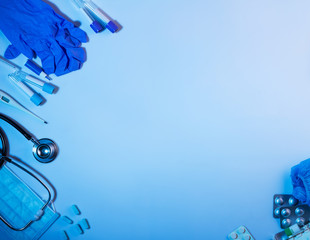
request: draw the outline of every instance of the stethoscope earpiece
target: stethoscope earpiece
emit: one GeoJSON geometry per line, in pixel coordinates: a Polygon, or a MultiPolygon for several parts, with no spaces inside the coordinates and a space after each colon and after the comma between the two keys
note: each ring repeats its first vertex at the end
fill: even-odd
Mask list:
{"type": "Polygon", "coordinates": [[[36,159],[37,160],[42,163],[48,163],[54,160],[56,157],[58,153],[58,148],[55,142],[50,139],[44,138],[36,141],[32,149],[33,154],[36,159]]]}

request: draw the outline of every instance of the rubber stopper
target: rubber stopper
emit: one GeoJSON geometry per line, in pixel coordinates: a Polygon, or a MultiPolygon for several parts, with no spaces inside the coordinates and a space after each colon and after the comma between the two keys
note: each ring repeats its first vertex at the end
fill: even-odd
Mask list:
{"type": "Polygon", "coordinates": [[[47,93],[52,94],[54,92],[55,88],[53,85],[46,83],[45,83],[42,88],[43,91],[47,93]]]}
{"type": "Polygon", "coordinates": [[[28,60],[25,64],[26,67],[38,75],[40,75],[42,71],[42,68],[36,64],[36,63],[29,59],[28,60]]]}
{"type": "Polygon", "coordinates": [[[101,24],[97,21],[94,21],[91,25],[90,23],[90,27],[94,30],[95,33],[99,33],[100,32],[104,29],[101,24]]]}
{"type": "Polygon", "coordinates": [[[35,94],[29,99],[37,106],[38,106],[43,102],[43,98],[37,93],[33,93],[35,94]]]}
{"type": "Polygon", "coordinates": [[[105,26],[110,32],[114,33],[118,30],[118,26],[112,21],[108,21],[110,22],[106,24],[108,25],[105,26]]]}

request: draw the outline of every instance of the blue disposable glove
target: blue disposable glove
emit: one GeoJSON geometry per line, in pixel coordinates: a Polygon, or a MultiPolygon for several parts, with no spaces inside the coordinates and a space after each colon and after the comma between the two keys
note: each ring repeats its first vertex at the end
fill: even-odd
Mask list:
{"type": "Polygon", "coordinates": [[[0,29],[12,44],[8,48],[5,53],[5,57],[9,59],[15,58],[21,53],[30,59],[37,56],[41,59],[44,71],[48,74],[54,73],[58,76],[79,69],[86,60],[86,53],[81,47],[81,43],[87,41],[87,36],[85,32],[75,26],[59,15],[47,4],[40,0],[0,0],[0,29]]]}
{"type": "Polygon", "coordinates": [[[291,169],[291,176],[293,187],[293,196],[299,200],[303,203],[310,205],[310,159],[308,159],[303,161],[299,164],[295,166],[291,169]]]}

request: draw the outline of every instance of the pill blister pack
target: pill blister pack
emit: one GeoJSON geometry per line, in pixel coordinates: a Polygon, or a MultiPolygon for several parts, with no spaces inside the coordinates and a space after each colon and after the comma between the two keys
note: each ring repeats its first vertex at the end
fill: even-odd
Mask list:
{"type": "Polygon", "coordinates": [[[254,238],[247,229],[246,227],[242,226],[239,227],[229,234],[227,237],[229,240],[255,240],[254,238]]]}
{"type": "Polygon", "coordinates": [[[288,207],[295,206],[299,204],[299,201],[291,195],[289,194],[275,194],[273,198],[273,217],[276,218],[280,218],[280,208],[283,207],[288,207]]]}
{"type": "Polygon", "coordinates": [[[307,205],[296,205],[298,206],[282,207],[280,209],[280,225],[282,229],[283,229],[287,228],[296,223],[297,224],[300,226],[302,226],[308,223],[309,222],[310,214],[310,207],[307,205]]]}
{"type": "Polygon", "coordinates": [[[309,240],[310,238],[310,224],[308,224],[304,226],[301,227],[296,224],[286,229],[285,230],[278,233],[274,236],[274,240],[309,240]]]}

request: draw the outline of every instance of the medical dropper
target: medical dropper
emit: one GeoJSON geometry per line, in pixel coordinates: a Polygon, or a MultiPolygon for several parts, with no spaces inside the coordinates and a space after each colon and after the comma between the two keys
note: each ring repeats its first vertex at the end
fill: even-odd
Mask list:
{"type": "Polygon", "coordinates": [[[6,93],[4,91],[0,90],[0,101],[3,103],[16,108],[33,116],[44,122],[46,125],[47,123],[47,121],[46,121],[37,115],[30,111],[19,103],[16,100],[6,93]]]}

